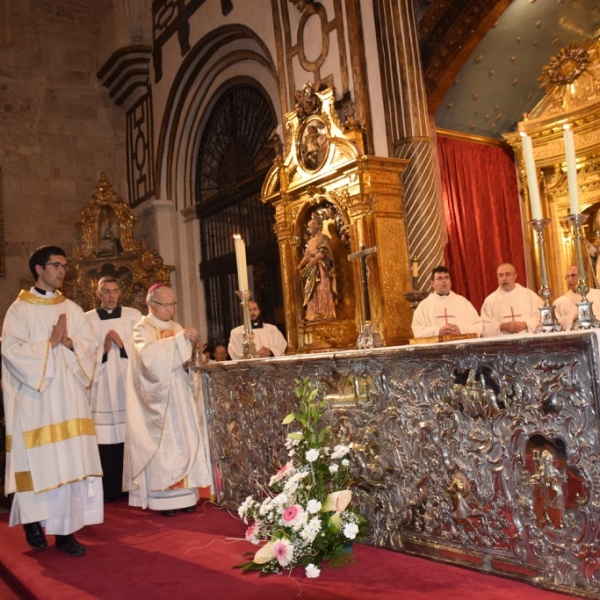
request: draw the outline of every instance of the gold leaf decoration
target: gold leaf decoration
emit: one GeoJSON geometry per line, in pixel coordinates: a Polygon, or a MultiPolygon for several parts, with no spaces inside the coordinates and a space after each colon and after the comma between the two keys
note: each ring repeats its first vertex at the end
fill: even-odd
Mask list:
{"type": "Polygon", "coordinates": [[[542,69],[542,74],[537,80],[541,82],[540,88],[545,89],[547,93],[551,93],[558,87],[570,85],[585,71],[589,63],[589,56],[588,52],[591,42],[585,40],[582,42],[573,42],[566,48],[562,48],[556,56],[551,58],[549,64],[542,69]]]}

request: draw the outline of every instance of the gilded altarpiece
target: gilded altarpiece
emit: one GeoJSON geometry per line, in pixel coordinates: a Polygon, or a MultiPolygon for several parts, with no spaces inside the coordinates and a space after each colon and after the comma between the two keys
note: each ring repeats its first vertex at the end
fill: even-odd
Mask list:
{"type": "MultiPolygon", "coordinates": [[[[566,219],[570,212],[570,204],[563,127],[568,124],[574,133],[578,176],[578,189],[580,212],[590,215],[584,229],[587,241],[588,284],[592,287],[600,285],[598,263],[600,243],[600,115],[600,42],[575,42],[560,51],[543,70],[540,79],[547,95],[518,125],[518,132],[504,136],[514,149],[518,159],[522,190],[528,190],[522,150],[521,131],[530,136],[532,141],[544,216],[551,219],[546,240],[550,283],[555,298],[566,290],[564,278],[567,267],[575,263],[572,233],[566,219]]],[[[530,231],[524,233],[533,254],[534,243],[530,231]]],[[[526,211],[530,216],[530,205],[526,202],[526,211]]]]}
{"type": "Polygon", "coordinates": [[[286,115],[285,150],[279,142],[276,162],[266,177],[261,193],[262,201],[275,207],[275,230],[279,246],[283,285],[286,327],[288,334],[288,353],[323,351],[329,349],[355,348],[363,325],[370,323],[386,345],[395,345],[410,337],[411,311],[402,294],[409,290],[409,265],[403,204],[402,172],[408,161],[370,156],[364,153],[363,131],[347,106],[343,123],[335,105],[333,88],[318,93],[308,84],[296,94],[296,109],[286,115]],[[332,303],[326,299],[315,309],[313,305],[320,285],[325,284],[332,303]],[[349,261],[348,257],[362,249],[372,251],[365,258],[349,261]],[[311,273],[310,258],[317,254],[320,266],[311,273]]]}
{"type": "Polygon", "coordinates": [[[71,267],[64,285],[65,294],[86,310],[95,309],[97,282],[103,276],[116,276],[121,288],[121,298],[123,305],[136,308],[145,314],[147,309],[145,300],[148,288],[155,283],[169,283],[171,267],[164,265],[162,259],[156,250],[148,250],[145,240],[136,240],[134,236],[134,225],[138,219],[132,213],[129,205],[116,195],[111,184],[102,172],[93,198],[81,211],[81,219],[76,225],[80,232],[81,244],[73,249],[73,254],[69,261],[71,267]]]}

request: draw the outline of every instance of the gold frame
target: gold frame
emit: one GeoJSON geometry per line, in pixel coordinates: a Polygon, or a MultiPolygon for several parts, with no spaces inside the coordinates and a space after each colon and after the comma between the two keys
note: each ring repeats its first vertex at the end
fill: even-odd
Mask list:
{"type": "Polygon", "coordinates": [[[175,267],[163,265],[163,260],[156,250],[148,251],[145,240],[134,240],[134,226],[138,218],[133,215],[128,204],[115,194],[110,183],[103,172],[99,179],[94,197],[81,211],[81,219],[76,225],[80,232],[81,245],[73,249],[73,255],[69,262],[72,266],[64,285],[65,294],[87,311],[95,308],[97,283],[101,276],[115,276],[120,281],[122,304],[139,309],[143,314],[148,313],[145,299],[148,288],[155,283],[170,283],[170,273],[175,267]]]}

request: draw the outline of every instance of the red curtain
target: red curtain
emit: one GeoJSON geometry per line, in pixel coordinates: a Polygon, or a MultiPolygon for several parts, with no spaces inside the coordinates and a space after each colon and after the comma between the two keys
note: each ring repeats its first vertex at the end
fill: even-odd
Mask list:
{"type": "Polygon", "coordinates": [[[501,147],[454,139],[439,136],[437,140],[441,176],[442,192],[448,239],[445,254],[446,263],[451,273],[453,291],[468,298],[479,311],[486,296],[498,287],[496,268],[503,262],[512,263],[516,268],[519,284],[526,286],[526,274],[520,201],[513,153],[501,147]]]}

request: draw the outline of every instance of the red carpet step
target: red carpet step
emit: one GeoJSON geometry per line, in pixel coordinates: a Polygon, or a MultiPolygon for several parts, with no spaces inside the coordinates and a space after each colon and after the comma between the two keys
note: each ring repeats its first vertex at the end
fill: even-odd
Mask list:
{"type": "Polygon", "coordinates": [[[569,596],[539,589],[527,584],[403,554],[356,544],[354,550],[355,564],[336,569],[324,567],[319,578],[307,580],[302,569],[296,569],[289,575],[259,577],[256,573],[244,573],[232,567],[245,561],[243,553],[257,549],[243,540],[245,525],[233,514],[207,503],[198,505],[196,512],[167,518],[152,512],[129,507],[124,500],[105,506],[105,524],[85,528],[76,536],[88,549],[86,556],[75,558],[66,556],[55,548],[53,536],[49,536],[50,548],[44,551],[33,551],[26,544],[22,527],[8,528],[8,514],[0,514],[0,573],[22,597],[40,600],[79,600],[83,599],[130,600],[187,599],[228,600],[343,600],[424,600],[563,600],[569,596]]]}

